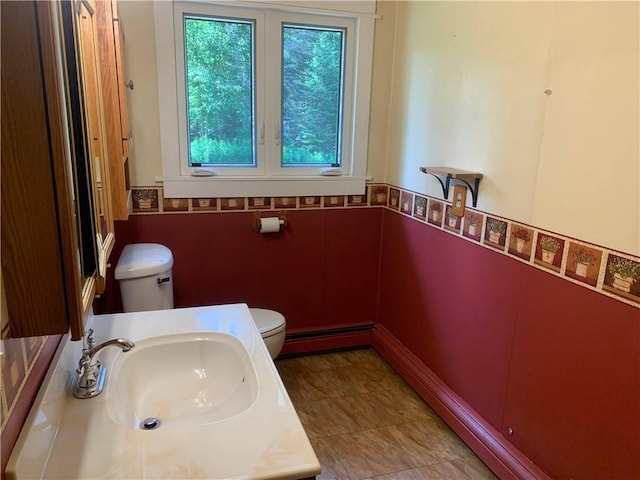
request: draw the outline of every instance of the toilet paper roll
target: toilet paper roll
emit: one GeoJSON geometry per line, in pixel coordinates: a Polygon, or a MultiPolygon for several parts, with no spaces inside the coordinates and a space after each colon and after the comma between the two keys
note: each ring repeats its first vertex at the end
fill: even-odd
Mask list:
{"type": "Polygon", "coordinates": [[[260,233],[268,233],[279,232],[281,223],[279,218],[275,217],[260,218],[260,233]]]}

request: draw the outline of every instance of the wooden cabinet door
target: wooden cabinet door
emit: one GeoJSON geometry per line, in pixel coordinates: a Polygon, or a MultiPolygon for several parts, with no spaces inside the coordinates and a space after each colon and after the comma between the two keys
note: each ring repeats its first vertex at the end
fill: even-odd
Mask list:
{"type": "Polygon", "coordinates": [[[105,124],[107,139],[106,143],[109,169],[112,211],[114,220],[126,220],[128,216],[129,196],[130,190],[128,168],[130,135],[127,114],[127,88],[125,84],[122,55],[123,37],[119,19],[117,15],[117,2],[108,0],[103,0],[96,3],[96,11],[101,78],[101,86],[103,95],[105,124]]]}
{"type": "Polygon", "coordinates": [[[57,25],[57,2],[1,2],[1,16],[2,162],[1,182],[2,258],[3,285],[6,295],[8,319],[2,320],[9,325],[5,336],[18,337],[66,333],[72,325],[72,336],[78,338],[83,328],[84,313],[82,299],[84,293],[91,297],[90,286],[81,275],[78,266],[78,234],[71,179],[72,175],[68,151],[67,117],[63,100],[64,82],[59,74],[61,58],[57,25]]]}
{"type": "Polygon", "coordinates": [[[122,153],[123,157],[128,159],[131,139],[131,132],[129,126],[127,101],[128,89],[132,90],[134,86],[132,81],[127,80],[124,70],[123,52],[124,46],[124,35],[117,8],[117,2],[112,0],[113,30],[116,68],[119,99],[120,120],[122,143],[122,153]]]}

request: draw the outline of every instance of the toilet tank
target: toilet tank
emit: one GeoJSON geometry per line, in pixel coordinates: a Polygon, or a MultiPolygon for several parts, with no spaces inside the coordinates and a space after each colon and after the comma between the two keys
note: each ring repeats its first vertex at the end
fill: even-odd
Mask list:
{"type": "Polygon", "coordinates": [[[139,243],[125,246],[118,261],[115,271],[115,279],[119,282],[124,312],[171,309],[174,307],[173,294],[173,281],[172,274],[173,258],[171,250],[164,245],[152,243],[139,243]]]}

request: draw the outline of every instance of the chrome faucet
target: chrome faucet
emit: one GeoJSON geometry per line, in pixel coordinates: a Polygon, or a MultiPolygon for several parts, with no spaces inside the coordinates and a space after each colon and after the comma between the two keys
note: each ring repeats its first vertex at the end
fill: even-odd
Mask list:
{"type": "Polygon", "coordinates": [[[85,399],[94,397],[100,394],[104,387],[104,383],[106,376],[106,368],[101,365],[100,361],[94,358],[97,352],[108,346],[113,345],[121,348],[123,352],[129,352],[135,345],[132,341],[121,338],[112,339],[98,345],[95,345],[93,334],[93,329],[89,329],[86,335],[86,344],[83,337],[83,345],[82,354],[76,372],[77,376],[74,383],[73,392],[74,396],[81,399],[85,399]]]}

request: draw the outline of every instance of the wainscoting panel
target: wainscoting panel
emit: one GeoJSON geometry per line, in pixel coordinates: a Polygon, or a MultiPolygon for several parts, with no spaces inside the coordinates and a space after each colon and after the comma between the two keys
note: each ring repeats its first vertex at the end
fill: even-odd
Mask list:
{"type": "Polygon", "coordinates": [[[632,303],[570,281],[548,268],[538,268],[491,248],[485,248],[387,208],[383,221],[380,285],[379,321],[373,344],[437,410],[453,425],[464,439],[478,446],[477,454],[502,477],[507,478],[528,478],[526,463],[511,449],[516,449],[553,479],[640,479],[640,310],[632,303]],[[397,341],[394,355],[386,354],[389,335],[397,341]]]}

